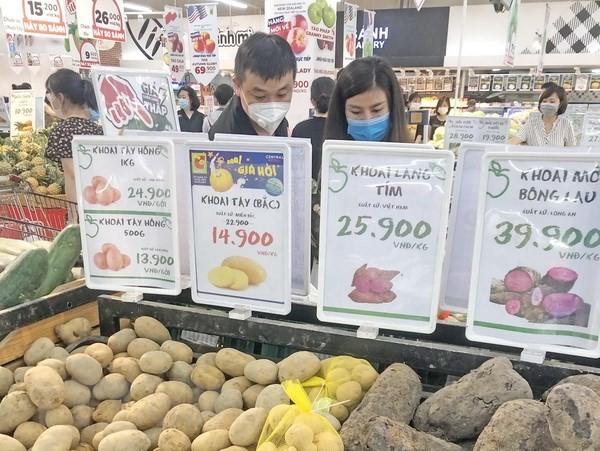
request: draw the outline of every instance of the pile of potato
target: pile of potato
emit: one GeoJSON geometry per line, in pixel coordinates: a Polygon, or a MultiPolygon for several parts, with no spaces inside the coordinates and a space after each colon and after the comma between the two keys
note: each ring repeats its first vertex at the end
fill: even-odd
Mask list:
{"type": "MultiPolygon", "coordinates": [[[[150,317],[140,317],[133,323],[133,329],[123,329],[109,337],[107,344],[96,343],[68,352],[47,338],[37,339],[24,355],[25,366],[12,371],[0,366],[0,450],[5,451],[95,451],[147,451],[255,451],[266,420],[276,421],[277,415],[268,413],[279,406],[290,406],[290,400],[280,382],[297,379],[303,382],[321,372],[321,360],[310,352],[297,352],[278,363],[265,359],[258,359],[231,348],[201,355],[195,362],[191,347],[173,340],[164,325],[150,317]]],[[[355,408],[378,375],[371,366],[344,370],[345,382],[336,387],[337,398],[330,414],[320,413],[336,431],[355,408]]],[[[67,344],[90,333],[89,323],[79,318],[57,329],[59,335],[67,344]]],[[[334,451],[324,434],[319,447],[317,437],[324,430],[313,422],[311,447],[289,447],[289,451],[334,451]]],[[[261,446],[260,450],[272,448],[261,446]]]]}

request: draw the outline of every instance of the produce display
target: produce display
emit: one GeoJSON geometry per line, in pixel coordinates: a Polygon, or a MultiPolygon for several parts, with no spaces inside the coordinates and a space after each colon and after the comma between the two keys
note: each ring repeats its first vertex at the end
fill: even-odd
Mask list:
{"type": "Polygon", "coordinates": [[[4,140],[0,145],[0,176],[15,174],[23,179],[35,193],[46,195],[59,195],[64,193],[64,175],[56,163],[47,159],[44,155],[47,144],[47,137],[45,133],[38,132],[20,134],[17,138],[4,140]]]}

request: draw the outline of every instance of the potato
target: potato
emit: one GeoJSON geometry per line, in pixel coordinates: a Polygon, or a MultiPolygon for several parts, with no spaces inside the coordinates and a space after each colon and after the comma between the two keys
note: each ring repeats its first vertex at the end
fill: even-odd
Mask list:
{"type": "Polygon", "coordinates": [[[133,400],[138,401],[143,398],[151,394],[155,393],[157,388],[160,384],[164,382],[162,378],[154,375],[143,373],[137,376],[131,385],[130,389],[130,393],[133,400]]]}
{"type": "Polygon", "coordinates": [[[329,413],[336,418],[339,422],[343,424],[348,418],[350,414],[348,408],[344,405],[339,403],[338,399],[332,399],[332,405],[329,413]]]}
{"type": "Polygon", "coordinates": [[[88,444],[81,444],[81,443],[72,451],[95,451],[95,447],[94,449],[93,446],[88,444]]]}
{"type": "MultiPolygon", "coordinates": [[[[278,447],[272,442],[266,442],[261,445],[261,446],[257,448],[257,451],[278,451],[278,447]]],[[[291,447],[287,449],[289,450],[293,448],[291,447]]]]}
{"type": "Polygon", "coordinates": [[[10,387],[9,392],[10,393],[17,391],[26,391],[25,383],[24,382],[20,382],[14,384],[10,387]]]}
{"type": "Polygon", "coordinates": [[[281,385],[277,384],[273,384],[264,388],[259,394],[256,399],[255,407],[259,407],[264,408],[267,410],[271,410],[275,406],[281,404],[290,405],[290,399],[281,385]]]}
{"type": "Polygon", "coordinates": [[[63,361],[56,359],[48,358],[38,362],[37,366],[46,366],[51,368],[55,370],[60,376],[64,381],[68,376],[65,363],[63,361]]]}
{"type": "Polygon", "coordinates": [[[182,404],[191,404],[193,401],[193,394],[192,390],[190,386],[182,382],[174,381],[168,381],[160,384],[156,389],[156,393],[164,393],[168,395],[171,401],[171,408],[177,405],[182,404]]]}
{"type": "Polygon", "coordinates": [[[370,366],[365,364],[358,364],[351,372],[351,378],[360,384],[363,390],[367,391],[373,384],[377,378],[378,374],[376,370],[370,366]]]}
{"type": "Polygon", "coordinates": [[[136,430],[124,430],[108,435],[107,437],[103,438],[98,447],[98,451],[119,451],[123,450],[132,451],[147,451],[151,444],[150,440],[142,431],[136,430]]]}
{"type": "Polygon", "coordinates": [[[24,378],[25,374],[29,369],[33,368],[33,366],[27,366],[23,367],[20,367],[14,370],[14,379],[15,383],[20,383],[24,382],[24,378]]]}
{"type": "Polygon", "coordinates": [[[198,357],[197,362],[196,360],[196,365],[201,364],[216,367],[216,357],[217,353],[215,352],[208,352],[210,353],[205,353],[198,357]]]}
{"type": "Polygon", "coordinates": [[[244,369],[244,374],[247,379],[258,384],[265,385],[269,385],[277,382],[278,378],[278,372],[279,370],[275,362],[267,359],[260,359],[249,362],[244,369]]]}
{"type": "Polygon", "coordinates": [[[362,387],[358,382],[354,381],[349,381],[339,386],[336,392],[335,396],[339,401],[344,403],[347,407],[355,406],[359,404],[362,399],[362,387]]]}
{"type": "Polygon", "coordinates": [[[283,418],[290,410],[290,406],[281,404],[274,407],[269,411],[268,420],[267,420],[271,429],[275,429],[280,422],[283,418]]]}
{"type": "Polygon", "coordinates": [[[167,353],[163,351],[151,351],[146,353],[139,359],[139,363],[140,369],[144,372],[152,374],[159,375],[166,373],[171,367],[173,363],[172,357],[167,353]]]}
{"type": "Polygon", "coordinates": [[[314,412],[320,415],[327,420],[332,427],[337,431],[341,430],[341,425],[340,421],[335,418],[334,416],[329,413],[321,411],[314,412]]]}
{"type": "Polygon", "coordinates": [[[129,344],[131,341],[138,337],[133,329],[126,328],[119,331],[109,337],[107,344],[115,355],[121,353],[126,352],[129,344]]]}
{"type": "Polygon", "coordinates": [[[103,369],[108,367],[114,357],[113,351],[108,345],[101,343],[95,343],[88,346],[84,352],[85,354],[89,355],[99,362],[103,369]]]}
{"type": "Polygon", "coordinates": [[[125,421],[129,421],[129,416],[128,418],[129,413],[128,410],[123,407],[122,406],[122,410],[118,411],[113,418],[112,422],[125,421]]]}
{"type": "Polygon", "coordinates": [[[73,417],[71,412],[67,406],[60,405],[53,409],[47,410],[45,413],[45,423],[47,427],[51,427],[57,425],[73,425],[73,417]]]}
{"type": "Polygon", "coordinates": [[[48,358],[48,354],[52,351],[55,346],[53,341],[49,338],[45,337],[41,337],[33,342],[24,354],[23,358],[27,366],[35,366],[39,362],[47,358],[48,358]]]}
{"type": "Polygon", "coordinates": [[[229,439],[229,432],[226,430],[214,430],[202,434],[195,439],[192,443],[192,451],[219,451],[232,445],[229,439]]]}
{"type": "Polygon", "coordinates": [[[313,412],[308,413],[301,413],[296,417],[294,419],[293,424],[301,423],[306,425],[310,427],[313,432],[314,436],[323,432],[327,430],[328,428],[327,420],[326,420],[321,416],[313,412]]]}
{"type": "Polygon", "coordinates": [[[142,430],[150,428],[158,424],[163,419],[170,409],[171,399],[164,393],[156,393],[143,398],[135,403],[128,411],[127,417],[138,429],[142,430]]]}
{"type": "Polygon", "coordinates": [[[257,408],[253,408],[244,412],[234,421],[229,429],[229,437],[232,444],[242,446],[249,446],[257,443],[264,425],[267,419],[268,413],[267,409],[257,408]]]}
{"type": "Polygon", "coordinates": [[[67,372],[71,375],[71,377],[82,384],[91,386],[97,384],[102,379],[103,373],[101,365],[92,357],[86,354],[75,354],[77,355],[72,355],[67,358],[66,363],[67,372]]]}
{"type": "Polygon", "coordinates": [[[81,432],[81,437],[80,442],[83,444],[91,444],[94,437],[97,433],[103,431],[108,425],[108,423],[102,422],[100,423],[96,423],[84,428],[81,432]]]}
{"type": "Polygon", "coordinates": [[[167,340],[160,345],[160,350],[166,352],[170,354],[174,362],[178,361],[182,361],[186,363],[191,364],[193,359],[193,351],[189,346],[184,343],[179,342],[172,340],[167,340]]]}
{"type": "Polygon", "coordinates": [[[118,373],[113,373],[105,376],[94,386],[92,391],[94,398],[100,401],[111,399],[112,400],[122,400],[129,392],[130,387],[129,384],[123,375],[118,373]]]}
{"type": "Polygon", "coordinates": [[[4,397],[8,392],[10,388],[14,382],[14,375],[12,371],[7,368],[0,366],[0,398],[4,397]]]}
{"type": "Polygon", "coordinates": [[[4,434],[0,434],[0,449],[3,451],[26,451],[26,448],[16,439],[4,434]]]}
{"type": "Polygon", "coordinates": [[[63,400],[63,404],[70,408],[79,405],[88,405],[90,401],[91,395],[91,390],[87,386],[80,383],[74,380],[68,380],[64,382],[65,396],[63,400]]]}
{"type": "Polygon", "coordinates": [[[344,446],[342,441],[338,434],[328,431],[324,431],[315,436],[315,442],[317,446],[317,451],[344,451],[344,446]]]}
{"type": "Polygon", "coordinates": [[[128,356],[134,358],[139,359],[146,353],[152,351],[160,351],[160,345],[153,341],[149,339],[145,338],[136,338],[130,342],[127,348],[127,352],[128,356]]]}
{"type": "Polygon", "coordinates": [[[85,405],[78,405],[72,408],[71,407],[71,412],[73,420],[73,425],[81,430],[89,426],[93,423],[92,415],[95,409],[92,407],[85,405]]]}
{"type": "Polygon", "coordinates": [[[194,368],[191,374],[191,380],[196,386],[206,390],[220,390],[225,381],[225,375],[217,368],[212,366],[201,364],[197,364],[194,368]]]}
{"type": "MultiPolygon", "coordinates": [[[[17,427],[13,433],[13,437],[21,443],[27,449],[31,448],[39,436],[47,429],[44,425],[34,422],[24,422],[17,427]]],[[[0,449],[4,449],[1,446],[0,449]]]]}
{"type": "Polygon", "coordinates": [[[136,319],[134,323],[134,329],[138,337],[147,338],[154,341],[160,345],[164,342],[171,339],[170,333],[164,325],[157,320],[148,316],[143,316],[136,319]]]}
{"type": "Polygon", "coordinates": [[[104,422],[111,423],[113,420],[115,415],[121,410],[122,406],[122,402],[119,400],[105,400],[100,403],[96,408],[92,416],[93,420],[96,422],[104,422]]]}
{"type": "Polygon", "coordinates": [[[51,367],[40,366],[29,369],[25,375],[24,380],[27,393],[34,404],[42,409],[52,409],[58,407],[62,403],[65,396],[65,391],[64,382],[60,375],[51,367]]]}
{"type": "Polygon", "coordinates": [[[230,288],[234,283],[236,279],[234,270],[232,268],[225,266],[219,266],[213,268],[208,272],[207,276],[210,283],[219,288],[230,288]]]}
{"type": "Polygon", "coordinates": [[[224,266],[239,270],[247,274],[250,284],[257,285],[263,282],[267,279],[267,274],[262,266],[250,258],[239,256],[234,256],[226,258],[222,263],[222,266],[224,266]]]}
{"type": "Polygon", "coordinates": [[[243,412],[241,409],[231,408],[223,411],[216,415],[205,423],[202,430],[203,433],[215,430],[220,430],[224,429],[228,430],[232,424],[243,412]]]}
{"type": "Polygon", "coordinates": [[[233,290],[240,291],[245,290],[249,285],[249,278],[247,274],[242,271],[233,268],[234,278],[233,283],[228,287],[233,290]]]}
{"type": "Polygon", "coordinates": [[[216,415],[214,412],[210,411],[203,411],[205,412],[201,412],[201,417],[203,421],[203,423],[205,423],[209,420],[215,417],[216,415]]]}
{"type": "Polygon", "coordinates": [[[244,376],[244,367],[250,362],[255,361],[254,357],[232,348],[224,348],[217,352],[215,359],[216,366],[224,373],[232,377],[244,376]]]}
{"type": "Polygon", "coordinates": [[[78,347],[71,351],[70,354],[71,355],[80,354],[85,353],[86,348],[87,350],[88,345],[85,345],[78,347]]]}
{"type": "Polygon", "coordinates": [[[280,382],[287,380],[297,379],[302,383],[318,373],[321,367],[321,362],[313,353],[306,351],[300,351],[290,355],[279,363],[279,367],[278,378],[280,382]]]}
{"type": "Polygon", "coordinates": [[[65,362],[67,357],[70,355],[68,351],[64,348],[59,346],[55,346],[47,355],[47,358],[52,359],[61,360],[59,361],[65,362]]]}
{"type": "Polygon", "coordinates": [[[142,372],[139,366],[138,360],[134,358],[128,357],[122,357],[118,358],[115,358],[108,367],[108,371],[111,373],[119,373],[123,375],[128,382],[132,383],[142,372]]]}
{"type": "Polygon", "coordinates": [[[222,390],[220,396],[215,400],[214,410],[217,414],[229,408],[233,408],[242,409],[243,405],[242,395],[239,390],[233,389],[229,389],[227,390],[222,390]]]}
{"type": "Polygon", "coordinates": [[[158,447],[158,441],[163,429],[162,427],[155,427],[153,428],[147,429],[143,431],[146,436],[150,439],[151,443],[150,448],[148,449],[153,449],[158,447]]]}
{"type": "Polygon", "coordinates": [[[215,404],[220,394],[219,392],[215,391],[206,391],[200,395],[198,402],[199,408],[201,412],[208,411],[215,412],[215,404]]]}
{"type": "Polygon", "coordinates": [[[247,448],[239,446],[235,446],[235,445],[223,449],[220,451],[248,451],[247,448]]]}
{"type": "Polygon", "coordinates": [[[166,415],[163,422],[163,428],[175,428],[186,434],[192,442],[201,432],[204,421],[200,412],[193,404],[181,404],[180,405],[173,407],[166,415]]]}
{"type": "Polygon", "coordinates": [[[242,394],[246,390],[253,385],[253,382],[249,380],[244,376],[239,376],[228,380],[222,385],[221,391],[229,390],[230,389],[234,389],[238,391],[242,394]]]}
{"type": "Polygon", "coordinates": [[[187,435],[180,431],[173,428],[164,429],[160,435],[158,444],[160,451],[191,451],[191,442],[187,435]]]}
{"type": "Polygon", "coordinates": [[[314,436],[312,429],[308,425],[301,423],[293,423],[287,430],[285,434],[285,440],[288,445],[293,446],[297,448],[304,448],[306,444],[313,442],[314,436]]]}
{"type": "Polygon", "coordinates": [[[102,432],[104,437],[106,437],[111,434],[122,431],[127,430],[137,430],[136,426],[132,423],[127,421],[116,421],[118,422],[113,422],[106,427],[102,432]]]}
{"type": "Polygon", "coordinates": [[[193,369],[191,365],[185,362],[181,361],[174,361],[174,363],[166,374],[167,379],[172,381],[176,381],[183,382],[189,385],[192,385],[191,376],[193,369]]]}
{"type": "Polygon", "coordinates": [[[70,426],[62,425],[58,425],[49,428],[40,434],[40,435],[31,449],[31,451],[67,451],[71,449],[74,436],[73,431],[70,426]]]}
{"type": "Polygon", "coordinates": [[[55,327],[55,332],[62,342],[68,345],[73,343],[79,339],[87,337],[91,335],[92,327],[90,322],[85,318],[74,318],[66,323],[55,327]]]}
{"type": "Polygon", "coordinates": [[[256,384],[245,390],[242,396],[244,404],[244,408],[247,409],[255,407],[257,398],[260,392],[266,387],[262,385],[256,384]]]}

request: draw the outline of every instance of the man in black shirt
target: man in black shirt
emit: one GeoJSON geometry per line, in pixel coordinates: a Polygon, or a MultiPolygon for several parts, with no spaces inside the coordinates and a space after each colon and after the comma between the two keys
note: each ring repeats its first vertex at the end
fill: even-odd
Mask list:
{"type": "Polygon", "coordinates": [[[274,136],[288,136],[288,124],[285,116],[290,106],[297,66],[293,51],[286,40],[278,36],[257,32],[242,43],[236,55],[233,81],[235,93],[229,104],[209,132],[210,140],[217,133],[274,136]]]}

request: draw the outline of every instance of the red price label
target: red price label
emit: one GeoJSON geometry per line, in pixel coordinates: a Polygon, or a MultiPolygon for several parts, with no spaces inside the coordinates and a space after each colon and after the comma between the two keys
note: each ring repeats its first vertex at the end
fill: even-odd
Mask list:
{"type": "Polygon", "coordinates": [[[213,227],[212,234],[213,243],[216,244],[221,240],[225,245],[230,244],[237,246],[241,248],[247,245],[255,246],[256,245],[261,245],[268,248],[273,242],[273,235],[267,232],[261,233],[254,231],[248,231],[244,229],[238,229],[231,233],[228,229],[220,229],[217,227],[213,227]]]}
{"type": "Polygon", "coordinates": [[[177,65],[173,65],[171,69],[172,72],[174,73],[178,73],[180,71],[180,67],[177,65]]]}
{"type": "Polygon", "coordinates": [[[195,69],[195,73],[201,75],[205,74],[207,69],[206,70],[206,66],[196,66],[195,69]]]}

